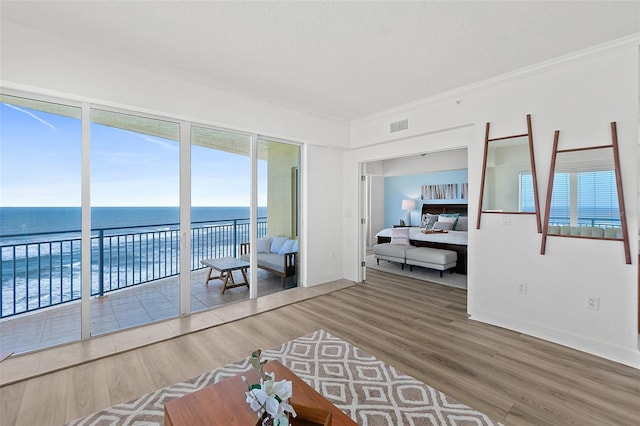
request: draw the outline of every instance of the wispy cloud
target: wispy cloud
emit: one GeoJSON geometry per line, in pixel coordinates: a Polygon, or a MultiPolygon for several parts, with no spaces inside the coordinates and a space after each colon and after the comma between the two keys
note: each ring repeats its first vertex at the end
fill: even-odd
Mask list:
{"type": "Polygon", "coordinates": [[[179,147],[177,143],[172,143],[159,140],[147,135],[143,135],[143,139],[147,140],[148,141],[159,145],[166,149],[173,151],[178,151],[179,147]]]}
{"type": "Polygon", "coordinates": [[[34,114],[19,107],[6,103],[5,105],[15,110],[23,113],[33,118],[43,124],[51,128],[52,129],[56,129],[56,127],[50,123],[34,114]]]}
{"type": "Polygon", "coordinates": [[[124,129],[120,129],[123,131],[130,134],[138,137],[146,141],[154,143],[168,150],[175,151],[179,149],[178,143],[167,142],[165,141],[159,140],[150,135],[145,134],[132,131],[124,129]]]}

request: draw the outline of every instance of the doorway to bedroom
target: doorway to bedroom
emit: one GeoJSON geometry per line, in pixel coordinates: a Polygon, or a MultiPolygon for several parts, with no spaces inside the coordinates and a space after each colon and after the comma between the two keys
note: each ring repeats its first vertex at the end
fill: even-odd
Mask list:
{"type": "Polygon", "coordinates": [[[362,163],[361,210],[365,219],[362,231],[362,241],[364,265],[363,277],[366,277],[366,269],[372,269],[460,288],[467,288],[466,266],[467,262],[468,197],[467,148],[462,148],[362,163]],[[427,247],[414,253],[420,256],[445,255],[447,263],[434,264],[432,268],[425,267],[428,263],[408,261],[404,258],[373,253],[376,244],[387,244],[376,249],[396,249],[390,245],[392,234],[407,234],[412,248],[427,247]],[[434,227],[447,229],[432,229],[437,222],[451,221],[450,225],[440,223],[434,227]],[[455,266],[451,266],[451,256],[455,257],[455,266]]]}

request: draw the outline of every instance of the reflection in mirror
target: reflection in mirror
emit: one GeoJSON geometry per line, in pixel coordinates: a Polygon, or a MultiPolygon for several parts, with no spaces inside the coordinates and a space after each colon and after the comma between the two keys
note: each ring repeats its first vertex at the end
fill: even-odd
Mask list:
{"type": "Polygon", "coordinates": [[[487,150],[487,157],[482,207],[483,212],[522,212],[535,213],[535,207],[533,189],[533,183],[529,150],[528,136],[520,136],[520,137],[490,141],[487,150]]]}
{"type": "Polygon", "coordinates": [[[556,156],[556,160],[548,225],[548,234],[581,237],[623,239],[621,225],[621,220],[612,147],[604,147],[595,149],[567,151],[559,151],[556,156]]]}
{"type": "Polygon", "coordinates": [[[558,150],[559,130],[555,131],[546,200],[545,219],[540,254],[545,255],[547,236],[613,240],[623,242],[625,262],[631,265],[631,257],[627,226],[619,156],[616,122],[611,122],[611,144],[584,148],[558,150]]]}
{"type": "Polygon", "coordinates": [[[482,213],[523,214],[535,214],[538,233],[542,233],[537,187],[531,118],[529,113],[526,117],[527,127],[527,133],[494,138],[489,137],[490,123],[486,123],[484,152],[479,204],[476,229],[480,229],[482,213]]]}

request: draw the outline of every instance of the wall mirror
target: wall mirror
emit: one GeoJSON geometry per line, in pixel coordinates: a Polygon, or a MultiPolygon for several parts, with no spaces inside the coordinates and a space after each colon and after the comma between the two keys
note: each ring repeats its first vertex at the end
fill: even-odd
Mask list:
{"type": "Polygon", "coordinates": [[[536,214],[538,232],[541,232],[541,223],[540,219],[533,147],[533,139],[531,127],[531,117],[527,114],[527,133],[503,137],[489,138],[490,123],[486,124],[482,179],[479,208],[477,222],[477,229],[480,228],[481,217],[482,213],[516,214],[536,214]]]}
{"type": "Polygon", "coordinates": [[[559,131],[555,132],[551,166],[546,204],[541,254],[545,254],[546,236],[553,236],[594,239],[618,240],[624,242],[626,262],[631,263],[622,188],[619,160],[617,149],[617,135],[615,123],[611,123],[613,144],[582,148],[558,150],[559,131]]]}

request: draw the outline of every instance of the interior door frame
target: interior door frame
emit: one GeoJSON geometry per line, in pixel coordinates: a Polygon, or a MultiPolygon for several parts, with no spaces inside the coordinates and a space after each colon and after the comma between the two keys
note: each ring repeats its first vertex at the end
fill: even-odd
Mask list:
{"type": "Polygon", "coordinates": [[[368,223],[370,219],[368,205],[369,205],[368,186],[368,180],[366,174],[365,175],[366,166],[364,162],[358,162],[358,217],[358,261],[360,266],[358,268],[358,282],[362,282],[366,280],[366,267],[367,231],[368,223]]]}

